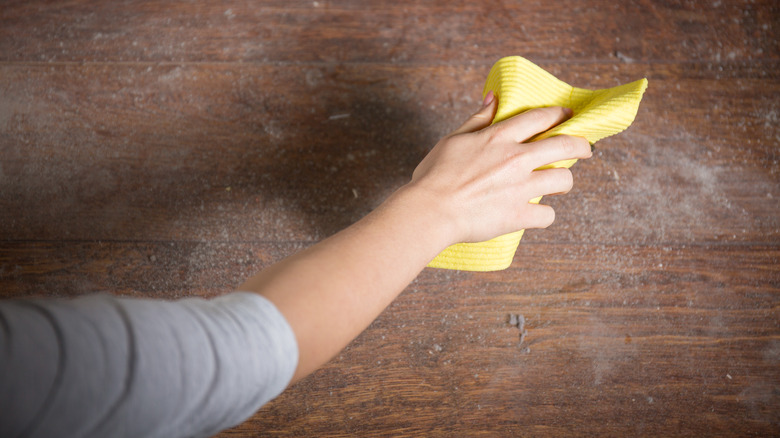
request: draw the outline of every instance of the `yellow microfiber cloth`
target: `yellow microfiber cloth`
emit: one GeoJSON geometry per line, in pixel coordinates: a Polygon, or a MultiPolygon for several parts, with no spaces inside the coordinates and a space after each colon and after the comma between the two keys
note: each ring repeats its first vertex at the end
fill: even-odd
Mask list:
{"type": "MultiPolygon", "coordinates": [[[[588,90],[570,86],[531,62],[519,56],[501,58],[490,70],[483,92],[483,98],[491,89],[498,99],[498,107],[493,123],[499,122],[530,109],[540,107],[561,106],[573,109],[573,115],[570,119],[551,129],[534,137],[532,141],[563,134],[584,137],[592,144],[601,139],[618,133],[626,129],[634,120],[643,94],[647,86],[647,78],[613,88],[598,90],[588,90]]],[[[427,266],[439,268],[473,271],[493,271],[505,269],[510,266],[524,230],[520,230],[485,242],[456,244],[445,249],[427,266]]],[[[570,168],[577,159],[555,162],[539,169],[557,167],[570,168]]],[[[529,201],[537,204],[542,197],[529,201]]]]}

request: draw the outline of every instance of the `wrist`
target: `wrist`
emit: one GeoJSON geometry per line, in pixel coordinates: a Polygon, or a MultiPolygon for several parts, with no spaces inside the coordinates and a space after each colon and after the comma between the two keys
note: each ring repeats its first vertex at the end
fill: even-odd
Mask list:
{"type": "Polygon", "coordinates": [[[417,235],[435,251],[434,256],[450,245],[460,242],[458,238],[457,216],[454,208],[452,208],[446,197],[425,188],[416,183],[412,182],[403,186],[387,199],[384,205],[396,211],[404,217],[400,221],[408,222],[410,227],[414,228],[417,235]]]}

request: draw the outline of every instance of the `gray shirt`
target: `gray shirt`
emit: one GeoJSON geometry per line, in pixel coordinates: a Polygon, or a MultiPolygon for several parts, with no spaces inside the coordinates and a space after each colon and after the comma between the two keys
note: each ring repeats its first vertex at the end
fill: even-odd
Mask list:
{"type": "Polygon", "coordinates": [[[273,304],[258,294],[238,292],[210,300],[192,298],[170,301],[113,297],[109,295],[93,295],[70,300],[8,300],[0,302],[0,437],[42,437],[57,436],[80,437],[206,437],[242,422],[288,386],[297,365],[298,349],[294,335],[286,320],[273,304]]]}

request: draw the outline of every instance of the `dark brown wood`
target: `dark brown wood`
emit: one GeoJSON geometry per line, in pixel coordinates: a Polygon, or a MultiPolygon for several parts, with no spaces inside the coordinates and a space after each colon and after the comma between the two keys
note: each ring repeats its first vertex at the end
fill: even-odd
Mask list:
{"type": "MultiPolygon", "coordinates": [[[[577,424],[599,434],[673,434],[741,428],[747,433],[768,434],[773,430],[773,379],[780,341],[777,336],[777,293],[780,252],[776,245],[700,245],[673,248],[644,245],[579,245],[532,242],[524,242],[514,268],[500,273],[482,274],[428,270],[345,352],[323,369],[275,401],[238,430],[325,435],[336,430],[396,434],[487,430],[501,435],[544,431],[564,434],[577,424]],[[526,335],[521,343],[519,329],[507,323],[509,314],[524,315],[526,335]],[[715,424],[697,422],[689,408],[705,413],[715,424]],[[731,271],[732,260],[741,260],[742,271],[731,271]]],[[[247,273],[270,262],[261,256],[280,257],[296,250],[296,245],[216,243],[62,243],[14,244],[0,252],[0,260],[19,263],[18,270],[4,273],[0,287],[21,292],[76,295],[90,289],[169,298],[227,292],[247,273]]]]}
{"type": "MultiPolygon", "coordinates": [[[[0,66],[0,89],[5,97],[6,119],[4,158],[18,164],[5,170],[8,179],[0,199],[0,237],[16,239],[148,240],[181,239],[293,239],[314,241],[354,221],[409,178],[416,163],[437,139],[455,127],[475,104],[487,68],[367,66],[121,66],[102,65],[0,66]]],[[[734,109],[735,102],[747,108],[771,108],[780,90],[779,82],[761,77],[754,67],[730,66],[689,72],[688,66],[633,64],[615,72],[608,66],[579,65],[574,75],[568,65],[548,64],[548,68],[575,84],[590,76],[594,87],[606,87],[648,75],[652,83],[635,124],[627,132],[597,144],[597,159],[577,165],[577,195],[551,202],[563,205],[559,236],[576,242],[589,234],[616,231],[620,240],[628,227],[634,235],[671,241],[739,239],[757,242],[780,231],[775,206],[768,197],[777,186],[776,141],[772,113],[734,109]],[[579,213],[592,208],[602,213],[596,216],[579,213]]]]}
{"type": "Polygon", "coordinates": [[[749,61],[759,59],[778,59],[778,6],[773,0],[708,2],[702,1],[625,2],[563,0],[552,3],[543,0],[512,2],[382,0],[378,1],[282,0],[259,2],[205,2],[137,0],[122,2],[5,1],[0,16],[0,59],[5,61],[118,62],[286,62],[358,63],[375,62],[470,65],[488,63],[507,53],[521,53],[535,59],[618,63],[653,60],[687,62],[749,61]]]}
{"type": "Polygon", "coordinates": [[[575,86],[601,89],[647,76],[651,83],[635,123],[628,131],[597,143],[595,158],[575,165],[575,189],[568,196],[545,198],[557,210],[557,222],[548,230],[526,232],[511,269],[491,274],[425,270],[375,322],[338,357],[223,436],[656,436],[681,435],[780,436],[780,130],[778,123],[780,84],[780,10],[774,1],[510,2],[320,1],[88,2],[6,1],[0,8],[0,296],[75,296],[99,291],[157,298],[211,297],[231,291],[247,276],[353,222],[407,180],[426,150],[477,108],[482,83],[493,61],[508,54],[524,55],[575,86]],[[523,329],[508,322],[522,314],[523,329]]]}

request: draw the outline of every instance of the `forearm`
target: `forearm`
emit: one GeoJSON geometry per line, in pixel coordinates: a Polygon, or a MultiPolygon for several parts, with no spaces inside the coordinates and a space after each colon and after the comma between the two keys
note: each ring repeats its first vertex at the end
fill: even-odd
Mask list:
{"type": "Polygon", "coordinates": [[[404,186],[376,210],[352,226],[325,240],[259,273],[241,286],[241,290],[258,292],[274,303],[292,326],[299,345],[299,364],[293,381],[298,380],[322,365],[342,349],[373,321],[440,251],[453,242],[449,240],[454,233],[446,228],[446,210],[420,190],[410,186],[404,186]]]}

